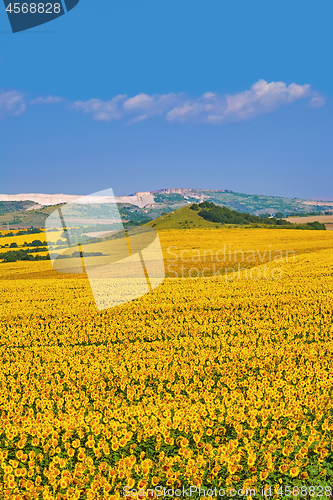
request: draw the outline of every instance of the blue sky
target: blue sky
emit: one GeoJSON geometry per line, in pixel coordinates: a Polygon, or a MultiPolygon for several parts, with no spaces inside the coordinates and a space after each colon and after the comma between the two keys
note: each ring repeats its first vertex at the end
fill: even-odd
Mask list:
{"type": "Polygon", "coordinates": [[[69,13],[47,24],[22,33],[11,34],[4,7],[0,13],[0,160],[1,164],[0,193],[33,192],[87,194],[112,187],[116,195],[173,187],[187,187],[211,189],[229,189],[240,192],[307,198],[333,199],[333,113],[332,30],[333,4],[325,0],[319,3],[294,0],[276,2],[239,0],[228,1],[148,0],[80,0],[79,4],[69,13]]]}

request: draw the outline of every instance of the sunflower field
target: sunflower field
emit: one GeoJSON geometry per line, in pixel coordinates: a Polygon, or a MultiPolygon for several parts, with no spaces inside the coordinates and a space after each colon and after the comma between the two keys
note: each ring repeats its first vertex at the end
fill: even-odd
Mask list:
{"type": "Polygon", "coordinates": [[[170,491],[191,487],[208,491],[199,497],[204,500],[216,498],[212,492],[223,489],[226,499],[232,490],[243,490],[243,498],[259,496],[245,491],[271,487],[272,499],[287,496],[282,488],[289,486],[293,497],[331,497],[333,473],[333,232],[259,229],[214,229],[210,230],[160,231],[160,238],[165,258],[166,280],[154,291],[136,300],[98,313],[86,275],[61,274],[53,270],[50,261],[0,263],[1,287],[0,325],[0,500],[117,500],[125,498],[167,498],[170,491]],[[225,274],[232,259],[223,260],[218,252],[226,244],[228,250],[243,250],[238,252],[237,273],[225,274]],[[180,267],[208,271],[179,274],[180,267]],[[265,265],[267,273],[247,273],[254,266],[261,271],[265,265]],[[213,272],[213,263],[224,269],[220,275],[213,272]],[[257,251],[260,258],[252,259],[243,256],[257,251]],[[163,494],[153,493],[158,486],[163,494]]]}

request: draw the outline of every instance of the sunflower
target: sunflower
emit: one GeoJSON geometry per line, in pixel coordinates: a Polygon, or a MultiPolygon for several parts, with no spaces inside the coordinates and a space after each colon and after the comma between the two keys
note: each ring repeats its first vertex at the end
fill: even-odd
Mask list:
{"type": "Polygon", "coordinates": [[[295,466],[290,469],[290,473],[291,477],[297,477],[299,475],[300,469],[300,468],[295,466]]]}
{"type": "Polygon", "coordinates": [[[261,481],[265,480],[265,478],[266,480],[269,474],[269,471],[267,470],[263,470],[265,471],[261,471],[259,476],[261,481]]]}

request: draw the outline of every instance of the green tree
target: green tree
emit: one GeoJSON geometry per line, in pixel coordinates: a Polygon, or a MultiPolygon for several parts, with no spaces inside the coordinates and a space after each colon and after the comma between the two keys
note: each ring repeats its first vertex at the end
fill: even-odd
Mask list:
{"type": "Polygon", "coordinates": [[[6,256],[4,260],[6,261],[4,262],[16,262],[17,260],[15,253],[16,252],[9,252],[6,256]]]}

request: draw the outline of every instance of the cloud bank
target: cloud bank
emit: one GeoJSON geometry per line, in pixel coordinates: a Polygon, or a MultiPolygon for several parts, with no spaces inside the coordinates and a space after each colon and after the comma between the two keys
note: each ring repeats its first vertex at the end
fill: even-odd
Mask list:
{"type": "MultiPolygon", "coordinates": [[[[104,121],[125,120],[127,124],[140,122],[158,115],[169,122],[222,124],[230,122],[249,120],[257,116],[273,112],[282,106],[286,106],[301,99],[306,99],[310,107],[319,107],[325,105],[325,99],[316,91],[312,90],[309,84],[301,85],[294,83],[288,85],[283,82],[268,82],[262,79],[252,85],[250,89],[232,94],[220,94],[213,92],[207,92],[196,98],[188,98],[185,93],[151,94],[140,93],[132,97],[120,94],[106,101],[95,98],[85,101],[78,101],[70,102],[61,97],[54,96],[44,97],[37,97],[29,103],[33,105],[41,105],[65,103],[66,109],[89,115],[96,121],[104,121]]],[[[14,91],[0,94],[0,118],[5,116],[22,114],[25,110],[26,106],[23,95],[14,91]]]]}
{"type": "Polygon", "coordinates": [[[188,122],[221,124],[232,121],[241,121],[248,120],[256,116],[272,112],[282,106],[288,105],[300,99],[308,98],[310,107],[319,107],[325,103],[325,99],[317,92],[311,90],[310,84],[300,85],[292,82],[288,87],[285,82],[267,82],[261,78],[248,90],[232,94],[223,95],[208,91],[198,98],[190,99],[184,94],[178,94],[150,95],[142,93],[130,98],[124,95],[119,95],[108,101],[93,99],[89,101],[78,101],[73,104],[72,108],[85,113],[90,113],[94,120],[103,120],[108,121],[120,119],[130,119],[130,123],[141,121],[154,116],[163,116],[168,122],[188,122]]]}
{"type": "Polygon", "coordinates": [[[94,120],[105,121],[115,120],[125,118],[131,118],[131,122],[137,122],[155,116],[165,114],[176,105],[181,102],[179,97],[172,93],[163,95],[150,95],[141,93],[133,97],[129,98],[125,95],[119,95],[108,101],[104,101],[97,99],[92,99],[88,101],[75,101],[70,107],[76,110],[91,114],[94,120]]]}

